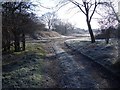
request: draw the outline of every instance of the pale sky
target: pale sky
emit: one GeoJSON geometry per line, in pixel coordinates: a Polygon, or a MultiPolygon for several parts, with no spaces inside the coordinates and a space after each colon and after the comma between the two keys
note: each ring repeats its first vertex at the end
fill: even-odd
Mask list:
{"type": "MultiPolygon", "coordinates": [[[[68,4],[70,5],[67,5],[61,8],[57,13],[58,18],[62,19],[71,23],[77,27],[81,28],[82,29],[87,29],[86,19],[84,14],[82,12],[76,13],[76,12],[80,10],[78,9],[77,8],[72,10],[71,12],[69,9],[70,7],[74,5],[72,4],[68,4]]],[[[42,6],[49,7],[50,7],[50,8],[55,6],[56,4],[55,0],[33,0],[31,0],[35,2],[36,1],[38,2],[36,3],[40,2],[42,6]]],[[[97,19],[94,18],[99,18],[101,17],[97,14],[94,14],[93,18],[91,22],[92,28],[94,29],[98,29],[99,27],[99,23],[98,25],[97,19]]],[[[52,12],[52,10],[39,7],[38,6],[35,10],[35,12],[36,12],[38,16],[40,16],[45,13],[48,12],[52,12]]]]}

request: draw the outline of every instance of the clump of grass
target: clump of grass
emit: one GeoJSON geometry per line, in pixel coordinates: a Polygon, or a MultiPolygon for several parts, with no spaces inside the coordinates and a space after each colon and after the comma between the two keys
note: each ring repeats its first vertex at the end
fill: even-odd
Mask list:
{"type": "Polygon", "coordinates": [[[26,53],[35,53],[35,54],[40,56],[41,58],[46,56],[46,53],[42,46],[43,45],[41,45],[38,43],[33,44],[35,43],[26,43],[26,50],[24,51],[17,52],[13,52],[14,57],[15,56],[19,56],[26,55],[26,53]]]}
{"type": "Polygon", "coordinates": [[[40,44],[35,44],[37,43],[33,44],[35,43],[29,43],[27,44],[26,45],[26,51],[29,52],[27,51],[32,52],[33,52],[42,57],[45,57],[46,56],[46,52],[45,51],[40,44]]]}

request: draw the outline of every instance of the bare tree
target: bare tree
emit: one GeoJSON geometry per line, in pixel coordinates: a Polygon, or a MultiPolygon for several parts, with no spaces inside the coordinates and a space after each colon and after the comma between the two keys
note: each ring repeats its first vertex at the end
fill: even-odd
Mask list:
{"type": "Polygon", "coordinates": [[[120,16],[118,11],[116,11],[115,7],[117,6],[113,3],[116,3],[118,5],[119,0],[116,0],[116,2],[112,1],[114,0],[109,0],[109,3],[107,0],[103,2],[102,3],[103,7],[106,12],[107,10],[106,15],[109,15],[111,19],[116,20],[120,23],[120,19],[119,16],[120,16]]]}
{"type": "MultiPolygon", "coordinates": [[[[101,29],[105,29],[106,33],[105,31],[106,42],[108,45],[110,36],[112,33],[114,29],[115,31],[114,27],[117,27],[115,26],[119,24],[117,23],[120,23],[119,15],[115,8],[115,4],[113,3],[116,3],[118,6],[118,1],[114,2],[115,1],[109,0],[110,1],[105,0],[105,1],[100,4],[102,4],[102,8],[103,8],[105,13],[106,14],[102,15],[102,19],[99,20],[99,23],[101,27],[101,29]]],[[[116,31],[115,35],[117,33],[116,31]]]]}
{"type": "Polygon", "coordinates": [[[91,42],[94,43],[95,41],[95,39],[91,25],[91,21],[94,14],[96,10],[98,5],[100,4],[100,0],[79,0],[81,1],[75,0],[66,0],[66,2],[70,2],[76,6],[74,7],[78,7],[81,12],[86,16],[86,21],[88,28],[91,38],[91,42]]]}
{"type": "Polygon", "coordinates": [[[72,23],[62,21],[62,20],[57,19],[55,20],[54,29],[55,31],[63,35],[67,35],[71,34],[74,29],[74,25],[70,24],[72,23]]]}
{"type": "Polygon", "coordinates": [[[47,26],[50,31],[53,29],[54,20],[56,16],[54,12],[53,13],[49,12],[45,13],[45,14],[41,16],[41,21],[47,26]]]}

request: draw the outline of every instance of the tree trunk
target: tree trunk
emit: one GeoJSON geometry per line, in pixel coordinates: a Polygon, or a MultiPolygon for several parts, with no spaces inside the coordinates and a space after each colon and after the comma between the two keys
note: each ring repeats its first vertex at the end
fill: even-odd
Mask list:
{"type": "Polygon", "coordinates": [[[95,39],[91,26],[90,22],[87,20],[87,24],[90,35],[91,39],[91,43],[95,43],[95,39]]]}
{"type": "Polygon", "coordinates": [[[7,46],[6,41],[2,41],[2,44],[3,52],[7,52],[7,46]]]}
{"type": "Polygon", "coordinates": [[[52,31],[50,24],[48,27],[49,31],[52,31]]]}
{"type": "Polygon", "coordinates": [[[19,35],[15,34],[15,43],[14,41],[15,48],[15,52],[19,52],[20,50],[20,40],[19,35]]]}
{"type": "Polygon", "coordinates": [[[109,38],[106,38],[106,44],[110,43],[109,42],[109,38]]]}
{"type": "Polygon", "coordinates": [[[106,38],[105,41],[106,39],[106,44],[110,43],[109,42],[110,36],[110,29],[112,28],[110,28],[106,30],[106,36],[105,34],[106,38]]]}
{"type": "Polygon", "coordinates": [[[2,47],[4,52],[9,52],[10,50],[10,39],[9,34],[5,34],[7,35],[4,37],[6,37],[5,41],[2,41],[2,47]]]}
{"type": "Polygon", "coordinates": [[[48,26],[49,32],[50,30],[50,26],[48,26]]]}
{"type": "Polygon", "coordinates": [[[22,50],[25,51],[25,34],[23,32],[22,37],[22,50]]]}
{"type": "Polygon", "coordinates": [[[10,38],[7,43],[7,50],[9,53],[10,49],[10,38]]]}
{"type": "Polygon", "coordinates": [[[8,37],[7,44],[7,49],[9,53],[10,50],[10,33],[8,33],[8,37]]]}

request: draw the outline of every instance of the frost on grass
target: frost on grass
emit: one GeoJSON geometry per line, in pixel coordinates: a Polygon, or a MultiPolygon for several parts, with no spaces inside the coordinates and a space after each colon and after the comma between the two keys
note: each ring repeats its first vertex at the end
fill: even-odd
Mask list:
{"type": "Polygon", "coordinates": [[[89,41],[74,40],[70,40],[65,42],[69,47],[78,51],[79,52],[80,52],[85,55],[89,57],[99,63],[105,66],[110,66],[114,64],[118,61],[118,40],[114,39],[111,39],[109,44],[106,44],[105,41],[96,41],[96,43],[92,43],[89,41]]]}
{"type": "Polygon", "coordinates": [[[28,49],[24,52],[21,52],[12,54],[10,58],[9,57],[9,61],[8,58],[3,58],[3,73],[2,84],[3,88],[36,88],[51,87],[53,84],[54,86],[54,81],[46,74],[44,72],[44,63],[45,63],[43,59],[44,55],[45,57],[45,52],[40,45],[41,44],[29,44],[28,42],[26,49],[28,49]]]}

